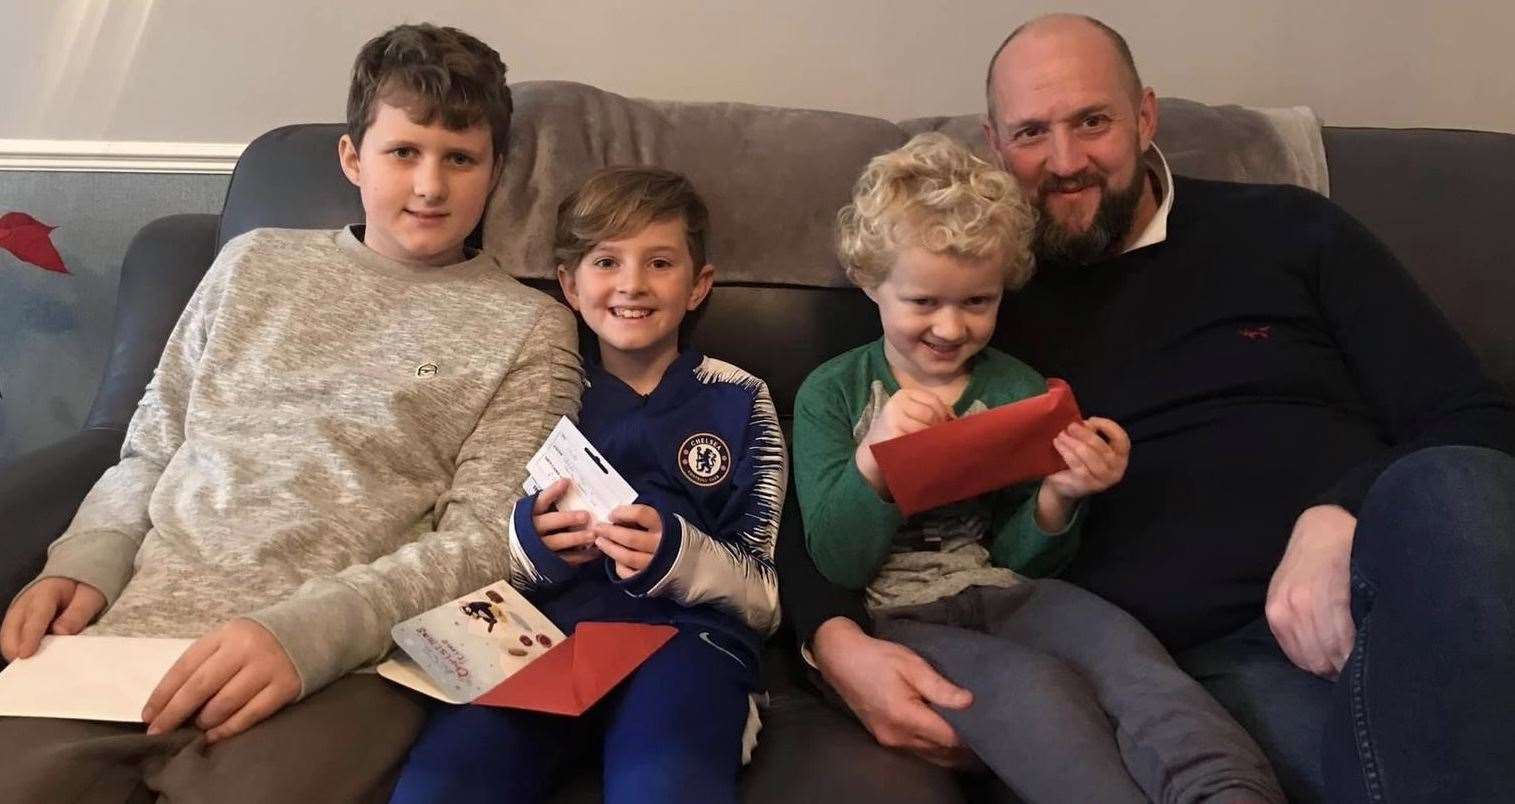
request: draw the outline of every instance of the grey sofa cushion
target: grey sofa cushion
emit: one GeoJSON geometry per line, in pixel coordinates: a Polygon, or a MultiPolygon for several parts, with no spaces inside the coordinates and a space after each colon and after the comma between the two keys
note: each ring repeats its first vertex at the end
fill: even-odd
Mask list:
{"type": "Polygon", "coordinates": [[[526,82],[514,87],[516,106],[505,170],[485,220],[485,250],[494,251],[517,276],[552,276],[551,244],[557,204],[598,167],[621,164],[651,164],[685,173],[701,192],[711,212],[710,258],[717,266],[719,280],[834,286],[847,284],[831,250],[831,227],[837,209],[847,201],[852,183],[870,156],[903,143],[902,132],[889,121],[832,112],[775,108],[732,103],[675,102],[630,99],[585,85],[563,82],[526,82]]]}
{"type": "MultiPolygon", "coordinates": [[[[712,213],[710,253],[721,284],[752,282],[819,287],[848,286],[832,250],[833,222],[867,160],[922,131],[939,129],[983,150],[979,115],[915,119],[900,124],[842,113],[711,102],[678,102],[632,99],[570,81],[525,82],[515,87],[516,108],[505,172],[486,216],[484,245],[520,277],[552,277],[551,242],[557,204],[596,168],[618,164],[648,164],[681,171],[701,190],[712,213]]],[[[1176,172],[1194,176],[1256,182],[1295,183],[1326,193],[1326,172],[1318,122],[1307,109],[1256,110],[1233,106],[1215,107],[1177,99],[1161,100],[1159,141],[1176,172]]]]}

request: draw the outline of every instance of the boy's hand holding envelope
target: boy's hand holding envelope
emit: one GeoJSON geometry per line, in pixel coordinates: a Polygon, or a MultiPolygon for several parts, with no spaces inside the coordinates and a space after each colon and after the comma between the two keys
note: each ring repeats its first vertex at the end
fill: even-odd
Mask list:
{"type": "Polygon", "coordinates": [[[883,474],[871,449],[872,445],[923,430],[954,418],[950,407],[930,391],[917,388],[902,388],[887,401],[877,417],[873,421],[855,453],[855,461],[864,479],[885,500],[892,500],[883,474]]]}
{"type": "Polygon", "coordinates": [[[248,618],[234,618],[194,641],[163,676],[141,712],[149,735],[169,732],[193,718],[194,725],[205,731],[208,745],[244,732],[297,699],[303,686],[294,663],[270,630],[248,618]]]}
{"type": "Polygon", "coordinates": [[[1066,383],[1051,378],[1046,393],[955,421],[948,406],[934,395],[920,389],[902,389],[887,402],[857,450],[856,461],[861,474],[886,499],[892,498],[906,516],[1041,477],[1035,516],[1040,527],[1052,533],[1065,528],[1079,499],[1109,489],[1123,477],[1130,454],[1130,438],[1116,422],[1101,418],[1083,418],[1066,383]]]}
{"type": "MultiPolygon", "coordinates": [[[[288,655],[269,631],[250,619],[238,618],[222,625],[184,647],[177,646],[180,640],[74,637],[105,608],[105,598],[95,587],[63,577],[46,577],[15,599],[0,629],[0,650],[8,661],[30,659],[37,651],[45,633],[105,645],[137,661],[124,675],[132,678],[150,670],[166,648],[178,657],[158,679],[144,707],[136,697],[148,735],[168,732],[193,718],[195,726],[207,732],[206,743],[214,743],[247,730],[297,698],[302,688],[298,672],[288,655]]],[[[104,685],[77,661],[88,652],[72,644],[54,654],[58,671],[67,676],[63,689],[87,689],[92,697],[73,708],[59,702],[54,694],[28,715],[122,720],[122,701],[144,691],[125,681],[116,686],[104,685]]]]}
{"type": "Polygon", "coordinates": [[[30,657],[36,652],[45,634],[70,635],[80,633],[105,607],[105,596],[93,586],[64,577],[48,577],[40,580],[14,599],[7,611],[0,629],[0,653],[6,661],[30,657]]]}
{"type": "Polygon", "coordinates": [[[1039,528],[1051,532],[1059,530],[1066,526],[1079,500],[1112,487],[1123,477],[1130,453],[1130,438],[1117,423],[1109,419],[1093,417],[1085,420],[1072,422],[1053,439],[1053,447],[1069,467],[1045,477],[1039,490],[1036,515],[1039,528]]]}

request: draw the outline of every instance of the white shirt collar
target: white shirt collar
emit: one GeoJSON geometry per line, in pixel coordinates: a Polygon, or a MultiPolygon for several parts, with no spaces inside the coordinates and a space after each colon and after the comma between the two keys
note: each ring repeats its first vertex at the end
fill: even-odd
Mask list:
{"type": "Polygon", "coordinates": [[[1122,254],[1142,248],[1164,242],[1167,234],[1167,219],[1173,203],[1173,181],[1171,171],[1165,158],[1154,142],[1143,156],[1143,165],[1148,172],[1156,177],[1158,182],[1158,191],[1161,196],[1159,207],[1139,237],[1123,250],[1122,254]]]}

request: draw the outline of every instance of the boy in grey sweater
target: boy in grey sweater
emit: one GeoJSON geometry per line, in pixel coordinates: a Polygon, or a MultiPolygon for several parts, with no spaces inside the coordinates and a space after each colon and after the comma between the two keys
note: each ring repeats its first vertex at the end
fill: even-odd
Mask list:
{"type": "Polygon", "coordinates": [[[147,791],[175,799],[340,800],[370,796],[370,786],[403,757],[421,717],[412,701],[371,676],[342,676],[385,655],[392,624],[508,574],[507,524],[529,457],[561,415],[576,413],[581,380],[574,321],[566,309],[512,279],[497,261],[464,246],[501,171],[511,110],[504,65],[494,50],[458,30],[421,25],[399,27],[367,43],[356,60],[339,157],[344,172],[361,191],[366,223],[336,231],[258,230],[229,241],[186,307],[128,430],[120,463],[103,474],[50,552],[43,573],[13,601],[0,628],[0,649],[8,660],[34,654],[44,632],[195,638],[150,697],[140,725],[0,719],[0,773],[21,800],[124,800],[147,791]],[[265,728],[241,734],[278,712],[265,728]]]}

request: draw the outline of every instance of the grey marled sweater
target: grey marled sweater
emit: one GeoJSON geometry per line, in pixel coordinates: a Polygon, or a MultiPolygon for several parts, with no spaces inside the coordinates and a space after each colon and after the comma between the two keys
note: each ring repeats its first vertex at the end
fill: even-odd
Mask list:
{"type": "Polygon", "coordinates": [[[560,416],[576,414],[582,378],[572,315],[548,297],[515,281],[487,254],[445,267],[418,267],[386,259],[367,249],[350,231],[263,230],[240,236],[226,245],[183,312],[130,426],[119,462],[99,479],[63,536],[52,545],[43,574],[77,579],[101,589],[109,606],[90,633],[195,638],[232,617],[247,616],[269,628],[295,662],[306,695],[388,651],[391,625],[508,574],[507,526],[529,458],[560,416]]]}

